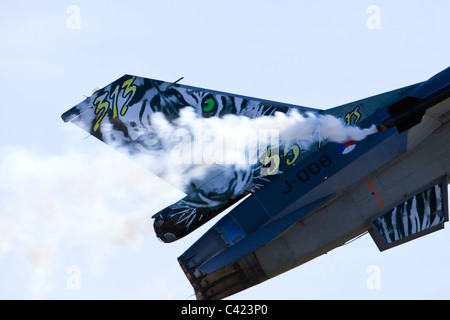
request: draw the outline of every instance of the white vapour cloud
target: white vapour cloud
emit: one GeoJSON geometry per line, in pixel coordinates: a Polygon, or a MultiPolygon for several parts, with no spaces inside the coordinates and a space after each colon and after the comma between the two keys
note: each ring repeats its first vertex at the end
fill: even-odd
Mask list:
{"type": "Polygon", "coordinates": [[[323,141],[344,142],[350,140],[362,140],[368,135],[377,131],[375,126],[363,129],[356,126],[346,126],[342,120],[331,115],[318,115],[313,113],[301,114],[294,109],[288,114],[277,112],[272,116],[265,116],[254,118],[239,115],[229,114],[222,117],[203,118],[195,112],[193,108],[188,107],[180,110],[179,117],[172,121],[168,121],[162,113],[156,113],[151,116],[152,130],[148,139],[149,143],[157,141],[163,150],[153,151],[149,153],[144,149],[142,153],[131,155],[142,165],[182,190],[186,190],[186,185],[191,181],[208,177],[219,167],[232,167],[243,169],[263,163],[269,145],[273,150],[281,146],[288,147],[295,143],[303,149],[308,149],[314,142],[323,141]]]}
{"type": "Polygon", "coordinates": [[[94,155],[72,151],[59,155],[48,155],[20,147],[8,147],[0,150],[0,254],[12,251],[20,252],[33,265],[37,267],[50,263],[53,255],[61,244],[84,246],[96,249],[113,244],[137,244],[139,235],[153,235],[151,215],[180,196],[168,185],[162,182],[156,185],[148,183],[156,178],[120,155],[107,150],[100,151],[94,155]]]}
{"type": "Polygon", "coordinates": [[[313,143],[326,140],[336,142],[344,142],[350,140],[362,140],[368,135],[377,131],[374,125],[369,128],[362,129],[356,126],[346,126],[342,120],[331,115],[318,115],[314,113],[301,114],[295,109],[288,114],[277,112],[272,116],[264,116],[252,119],[245,116],[231,114],[220,117],[202,118],[191,108],[185,108],[180,110],[180,116],[171,123],[160,113],[155,113],[151,119],[152,125],[155,132],[164,145],[169,145],[171,150],[172,162],[200,164],[239,164],[239,160],[250,160],[256,162],[258,156],[249,156],[249,151],[255,152],[263,150],[270,144],[285,145],[296,143],[307,150],[313,143]],[[220,153],[220,157],[214,158],[214,153],[220,153]],[[243,154],[248,156],[243,159],[243,154]]]}

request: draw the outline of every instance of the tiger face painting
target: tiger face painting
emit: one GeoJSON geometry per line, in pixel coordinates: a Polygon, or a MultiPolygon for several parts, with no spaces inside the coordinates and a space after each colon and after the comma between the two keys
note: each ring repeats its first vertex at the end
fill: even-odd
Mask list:
{"type": "MultiPolygon", "coordinates": [[[[191,108],[198,118],[220,118],[230,114],[252,118],[272,115],[276,112],[287,113],[292,106],[273,102],[172,83],[126,75],[104,88],[97,91],[83,102],[63,114],[63,120],[73,122],[104,142],[130,155],[136,155],[149,170],[164,178],[167,171],[167,155],[173,150],[174,142],[164,135],[156,122],[156,115],[162,116],[169,123],[174,123],[179,119],[181,110],[191,108]],[[166,166],[156,166],[152,160],[163,162],[166,166]]],[[[207,173],[200,176],[188,175],[188,181],[183,181],[182,191],[186,192],[186,197],[153,215],[155,230],[159,238],[166,242],[170,242],[195,229],[235,202],[266,184],[272,178],[261,168],[271,164],[267,161],[259,161],[248,166],[220,165],[212,165],[208,167],[207,173]]],[[[201,163],[182,167],[180,172],[195,172],[195,168],[205,165],[201,163]]]]}

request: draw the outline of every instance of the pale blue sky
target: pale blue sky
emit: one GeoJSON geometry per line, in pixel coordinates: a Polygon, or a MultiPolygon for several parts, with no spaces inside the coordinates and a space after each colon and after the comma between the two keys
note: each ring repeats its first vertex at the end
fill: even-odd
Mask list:
{"type": "MultiPolygon", "coordinates": [[[[94,298],[109,299],[192,299],[193,291],[176,260],[214,221],[174,244],[163,244],[153,235],[151,215],[180,197],[180,193],[115,153],[74,126],[64,124],[60,118],[62,113],[83,100],[97,87],[103,87],[126,73],[169,81],[182,77],[185,84],[317,108],[328,108],[424,80],[449,66],[450,3],[446,0],[420,1],[233,1],[128,1],[14,1],[3,5],[0,15],[0,85],[1,91],[0,190],[3,196],[0,201],[0,298],[89,299],[94,298]],[[371,15],[366,9],[375,4],[380,11],[379,29],[369,29],[366,24],[371,15]],[[67,282],[73,274],[67,271],[68,266],[76,266],[80,272],[81,287],[70,289],[67,282]],[[117,166],[126,167],[119,181],[107,174],[117,166]],[[79,26],[67,10],[72,4],[80,13],[79,26]],[[106,163],[105,159],[119,162],[106,163]]],[[[369,235],[271,280],[233,296],[237,299],[406,299],[450,298],[450,232],[448,228],[380,254],[369,235]],[[367,288],[368,268],[373,265],[379,267],[381,289],[367,288]]]]}

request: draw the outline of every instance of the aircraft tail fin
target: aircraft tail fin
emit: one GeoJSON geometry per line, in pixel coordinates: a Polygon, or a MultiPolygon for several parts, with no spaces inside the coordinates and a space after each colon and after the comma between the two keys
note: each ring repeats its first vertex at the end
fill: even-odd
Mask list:
{"type": "MultiPolygon", "coordinates": [[[[156,175],[181,189],[188,196],[155,214],[155,230],[163,241],[170,242],[179,239],[227,208],[266,181],[259,176],[258,163],[249,170],[235,170],[230,166],[222,165],[228,159],[221,159],[211,164],[203,160],[206,147],[198,153],[195,137],[202,129],[200,125],[194,128],[182,126],[171,133],[163,123],[173,123],[181,117],[182,109],[189,107],[200,119],[218,117],[232,114],[249,118],[255,118],[272,115],[276,112],[287,113],[291,108],[302,112],[315,111],[315,109],[190,86],[174,82],[168,82],[129,75],[125,75],[103,88],[98,90],[79,104],[62,114],[62,119],[66,122],[70,121],[100,140],[118,150],[128,155],[156,175]],[[181,147],[180,141],[186,141],[187,148],[181,147]]],[[[212,140],[212,132],[200,134],[212,140]]],[[[185,122],[193,123],[192,119],[188,117],[185,122]]]]}

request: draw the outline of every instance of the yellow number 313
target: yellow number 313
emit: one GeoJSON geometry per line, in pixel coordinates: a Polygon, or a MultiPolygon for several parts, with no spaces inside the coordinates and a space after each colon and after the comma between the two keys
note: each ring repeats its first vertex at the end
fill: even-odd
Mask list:
{"type": "Polygon", "coordinates": [[[95,99],[93,105],[96,107],[94,113],[99,116],[93,128],[93,132],[97,131],[112,102],[113,120],[119,115],[119,96],[121,91],[122,98],[126,99],[123,103],[120,111],[120,115],[124,116],[128,110],[129,103],[135,94],[137,89],[136,85],[133,84],[136,77],[132,77],[122,83],[122,85],[119,84],[115,86],[114,90],[110,93],[106,91],[95,99]]]}

